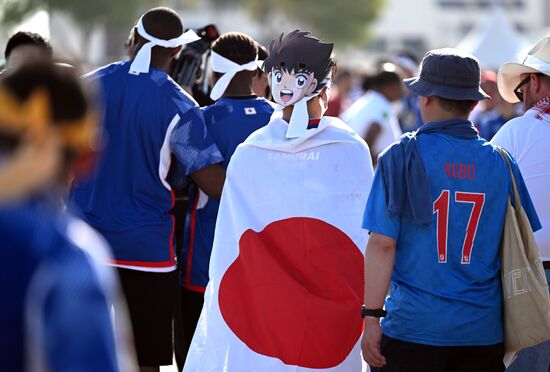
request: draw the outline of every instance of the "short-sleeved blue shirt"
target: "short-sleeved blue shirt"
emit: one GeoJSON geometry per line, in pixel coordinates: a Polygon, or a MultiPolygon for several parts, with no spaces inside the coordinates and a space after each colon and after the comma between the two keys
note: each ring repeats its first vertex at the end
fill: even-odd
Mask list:
{"type": "Polygon", "coordinates": [[[208,133],[201,113],[195,101],[189,96],[162,70],[153,68],[147,73],[133,75],[128,73],[130,62],[119,62],[104,67],[87,76],[87,81],[97,83],[100,89],[103,114],[101,127],[103,146],[95,171],[88,180],[75,183],[70,194],[70,204],[82,218],[104,236],[112,248],[116,265],[142,270],[157,271],[166,271],[175,269],[175,253],[173,249],[173,220],[169,212],[173,206],[174,200],[171,186],[167,178],[173,156],[181,173],[186,176],[210,165],[224,161],[208,133]]]}
{"type": "MultiPolygon", "coordinates": [[[[184,234],[184,242],[182,256],[182,283],[185,288],[199,292],[203,292],[208,282],[208,273],[210,257],[213,243],[216,220],[219,206],[218,200],[208,198],[197,189],[196,185],[192,184],[189,189],[190,206],[187,212],[184,234]]],[[[243,142],[249,135],[269,122],[275,105],[262,98],[222,98],[212,105],[202,109],[207,127],[224,159],[223,165],[226,169],[231,157],[239,144],[243,142]]]]}
{"type": "MultiPolygon", "coordinates": [[[[508,194],[512,195],[510,174],[506,162],[494,147],[479,137],[473,140],[460,139],[442,134],[423,134],[417,137],[417,148],[422,158],[429,181],[434,214],[431,225],[422,229],[409,220],[388,216],[385,187],[380,172],[376,172],[364,215],[363,228],[396,239],[396,255],[391,281],[391,290],[385,304],[388,313],[382,322],[383,333],[390,337],[410,342],[438,346],[487,345],[499,343],[503,341],[499,247],[505,216],[508,194]]],[[[516,163],[511,161],[523,206],[534,230],[540,229],[539,221],[516,163]]],[[[381,156],[393,151],[391,146],[381,156]]]]}
{"type": "Polygon", "coordinates": [[[54,221],[54,217],[37,212],[35,206],[4,206],[0,208],[0,287],[3,299],[0,308],[0,370],[14,372],[32,370],[32,358],[43,361],[47,370],[58,371],[118,371],[115,343],[108,302],[97,275],[85,252],[71,243],[61,222],[54,221]]]}

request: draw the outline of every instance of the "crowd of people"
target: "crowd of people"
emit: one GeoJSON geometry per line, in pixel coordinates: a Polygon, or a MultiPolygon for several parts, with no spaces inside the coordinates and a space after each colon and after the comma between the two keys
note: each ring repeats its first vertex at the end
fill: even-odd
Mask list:
{"type": "Polygon", "coordinates": [[[182,55],[204,36],[186,28],[177,12],[165,7],[150,9],[136,21],[126,45],[128,57],[81,76],[78,67],[58,61],[47,39],[31,32],[17,32],[5,47],[5,68],[0,74],[0,285],[5,294],[1,310],[0,361],[1,371],[156,371],[174,361],[182,371],[297,371],[301,370],[360,371],[550,371],[550,228],[550,203],[544,196],[550,180],[550,35],[538,42],[521,63],[509,62],[496,71],[482,71],[476,57],[452,48],[429,50],[421,61],[406,50],[380,60],[367,77],[337,63],[332,46],[299,29],[275,36],[268,49],[244,33],[228,32],[214,38],[197,61],[206,65],[192,72],[197,84],[181,84],[181,65],[182,55]],[[519,296],[538,295],[544,336],[517,350],[508,350],[503,314],[502,239],[510,207],[524,211],[529,222],[520,232],[534,237],[540,254],[531,261],[546,274],[537,293],[519,271],[513,286],[519,296]],[[509,351],[518,354],[511,364],[502,362],[509,351]]]}

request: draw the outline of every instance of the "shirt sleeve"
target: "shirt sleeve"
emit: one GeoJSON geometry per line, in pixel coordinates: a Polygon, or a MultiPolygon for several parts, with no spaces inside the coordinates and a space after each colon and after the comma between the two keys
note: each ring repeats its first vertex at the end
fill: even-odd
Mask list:
{"type": "Polygon", "coordinates": [[[179,170],[186,176],[214,164],[222,162],[223,158],[213,139],[209,134],[199,107],[195,107],[180,115],[180,119],[172,132],[170,141],[173,153],[179,166],[179,170]]]}
{"type": "MultiPolygon", "coordinates": [[[[520,198],[521,204],[529,220],[533,232],[540,230],[542,227],[534,206],[526,186],[520,170],[514,158],[509,154],[510,161],[512,168],[518,191],[520,198]]],[[[513,188],[510,182],[509,190],[509,194],[513,196],[513,188]]]]}
{"type": "Polygon", "coordinates": [[[364,214],[362,227],[367,230],[389,237],[395,240],[398,238],[401,226],[401,222],[400,218],[390,216],[387,209],[386,196],[384,184],[379,168],[375,172],[374,178],[364,214]]]}

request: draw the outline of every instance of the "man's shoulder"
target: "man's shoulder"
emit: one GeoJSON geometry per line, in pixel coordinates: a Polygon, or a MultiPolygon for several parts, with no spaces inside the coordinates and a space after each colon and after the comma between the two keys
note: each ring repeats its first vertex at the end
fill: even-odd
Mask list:
{"type": "Polygon", "coordinates": [[[98,79],[102,79],[114,74],[121,72],[123,68],[127,65],[128,61],[118,61],[98,68],[82,76],[85,79],[91,79],[93,80],[98,79]]]}
{"type": "Polygon", "coordinates": [[[19,258],[23,261],[25,256],[29,260],[40,260],[44,257],[52,255],[70,246],[69,241],[54,217],[42,213],[37,208],[19,205],[19,206],[4,207],[0,208],[0,234],[8,245],[18,250],[19,258]]]}
{"type": "Polygon", "coordinates": [[[157,70],[151,73],[151,79],[165,96],[177,109],[180,113],[184,113],[191,109],[200,107],[194,98],[182,88],[167,74],[163,71],[157,70]]]}

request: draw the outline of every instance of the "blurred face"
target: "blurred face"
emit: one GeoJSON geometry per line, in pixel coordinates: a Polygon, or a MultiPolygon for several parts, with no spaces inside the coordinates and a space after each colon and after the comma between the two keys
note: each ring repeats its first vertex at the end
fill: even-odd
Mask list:
{"type": "Polygon", "coordinates": [[[406,92],[404,85],[401,83],[395,83],[397,84],[392,84],[388,86],[387,91],[387,95],[388,99],[390,102],[394,102],[399,100],[403,97],[406,92]]]}
{"type": "Polygon", "coordinates": [[[496,107],[499,102],[500,95],[499,95],[497,86],[495,82],[487,81],[485,81],[481,83],[481,87],[491,98],[486,100],[482,100],[483,106],[486,110],[491,110],[496,107]]]}
{"type": "Polygon", "coordinates": [[[14,69],[26,63],[44,59],[49,59],[50,57],[49,53],[42,48],[34,45],[20,45],[13,49],[10,54],[6,61],[6,67],[9,69],[14,69]]]}
{"type": "Polygon", "coordinates": [[[274,101],[284,107],[293,105],[304,97],[312,93],[315,89],[318,83],[313,73],[301,72],[297,73],[291,72],[290,73],[283,70],[274,69],[269,75],[271,89],[274,101]]]}
{"type": "Polygon", "coordinates": [[[53,130],[48,128],[43,131],[26,136],[20,145],[10,154],[5,154],[0,165],[0,182],[3,186],[0,190],[0,203],[19,201],[48,189],[54,184],[62,166],[62,153],[58,133],[53,130]]]}

